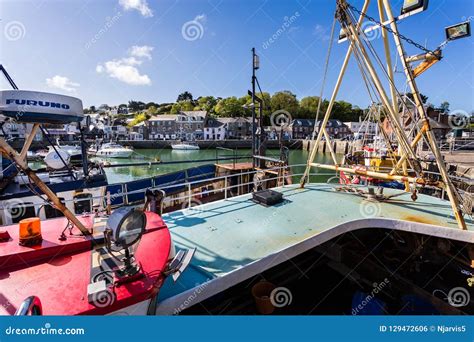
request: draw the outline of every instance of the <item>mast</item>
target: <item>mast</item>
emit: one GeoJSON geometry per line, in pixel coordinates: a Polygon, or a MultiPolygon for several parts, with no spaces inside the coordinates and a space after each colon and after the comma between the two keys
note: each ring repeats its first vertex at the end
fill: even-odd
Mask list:
{"type": "Polygon", "coordinates": [[[256,66],[257,57],[255,48],[252,48],[252,81],[251,79],[252,87],[252,105],[253,103],[252,110],[252,167],[255,168],[256,161],[255,160],[256,151],[256,136],[255,132],[256,126],[256,115],[255,102],[256,80],[256,71],[258,68],[258,66],[256,66]]]}
{"type": "Polygon", "coordinates": [[[348,4],[345,0],[337,0],[336,18],[340,21],[342,30],[350,44],[331,98],[329,105],[322,123],[314,146],[308,159],[306,170],[300,182],[303,188],[308,178],[311,167],[315,167],[368,176],[379,179],[401,181],[405,183],[406,191],[410,190],[410,183],[415,189],[416,185],[433,185],[445,189],[448,195],[458,226],[462,229],[467,229],[455,189],[447,173],[446,167],[428,120],[415,79],[416,75],[409,64],[412,60],[406,54],[402,44],[402,38],[419,48],[428,51],[427,58],[440,58],[440,53],[431,52],[399,34],[397,24],[397,18],[394,17],[388,0],[377,0],[379,14],[382,24],[365,14],[370,0],[366,0],[361,11],[348,4]],[[347,167],[341,166],[336,162],[332,165],[319,164],[314,162],[318,145],[326,131],[326,127],[351,54],[355,57],[365,82],[369,82],[386,110],[388,119],[397,139],[401,158],[390,173],[355,170],[347,167]],[[396,89],[390,54],[388,39],[388,33],[392,33],[399,57],[401,59],[407,81],[413,95],[418,113],[422,121],[423,125],[413,141],[409,140],[402,126],[399,114],[398,99],[403,100],[396,89]],[[442,182],[432,182],[424,176],[422,168],[415,151],[422,138],[426,138],[429,146],[435,157],[442,180],[442,182]],[[386,66],[380,65],[381,61],[374,49],[360,28],[364,18],[376,23],[382,31],[383,43],[386,59],[386,66]],[[391,99],[387,94],[372,60],[373,57],[379,64],[389,82],[391,99]],[[416,177],[408,177],[407,162],[416,173],[416,177]],[[358,21],[354,22],[352,10],[360,15],[358,21]],[[385,13],[389,19],[385,22],[385,13]],[[398,175],[400,170],[403,175],[398,175]]]}

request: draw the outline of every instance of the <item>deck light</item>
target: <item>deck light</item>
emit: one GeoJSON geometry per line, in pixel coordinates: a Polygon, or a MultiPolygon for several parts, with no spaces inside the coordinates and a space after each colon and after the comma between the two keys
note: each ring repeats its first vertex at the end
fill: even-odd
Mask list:
{"type": "Polygon", "coordinates": [[[415,14],[414,12],[418,13],[426,10],[428,6],[428,0],[404,0],[404,1],[401,12],[402,15],[408,13],[415,14]]]}
{"type": "Polygon", "coordinates": [[[107,229],[110,233],[110,239],[117,247],[126,248],[130,247],[139,241],[144,232],[146,223],[146,217],[143,211],[129,207],[122,207],[114,211],[107,221],[107,229]]]}
{"type": "Polygon", "coordinates": [[[446,28],[445,29],[446,34],[446,38],[448,41],[469,37],[471,34],[470,22],[466,21],[455,25],[450,26],[446,28]]]}
{"type": "Polygon", "coordinates": [[[146,216],[142,210],[130,207],[123,207],[115,210],[107,221],[106,229],[104,233],[107,247],[110,252],[124,250],[125,257],[122,259],[124,266],[116,273],[120,276],[131,276],[137,274],[140,269],[138,266],[133,263],[133,255],[131,255],[129,248],[138,243],[145,231],[146,223],[146,216]]]}

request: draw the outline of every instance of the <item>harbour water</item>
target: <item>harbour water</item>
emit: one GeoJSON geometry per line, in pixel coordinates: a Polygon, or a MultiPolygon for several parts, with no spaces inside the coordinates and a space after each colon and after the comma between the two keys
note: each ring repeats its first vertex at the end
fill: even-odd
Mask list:
{"type": "MultiPolygon", "coordinates": [[[[136,151],[134,159],[108,159],[109,164],[138,163],[142,163],[145,161],[153,161],[159,158],[164,164],[144,166],[144,165],[107,168],[106,172],[109,183],[119,183],[177,171],[196,166],[206,164],[211,164],[216,162],[217,158],[229,158],[233,157],[233,152],[213,149],[204,149],[192,151],[179,151],[168,149],[141,149],[136,151]],[[166,162],[179,162],[183,163],[166,164],[166,162]],[[209,160],[200,162],[197,160],[209,160]]],[[[289,150],[289,165],[305,164],[308,157],[308,152],[300,150],[289,150]]],[[[236,151],[236,156],[248,157],[248,159],[242,159],[237,161],[250,161],[251,151],[245,149],[236,151]]],[[[316,158],[316,162],[329,162],[330,156],[326,154],[318,154],[316,158]]],[[[279,150],[267,150],[267,156],[277,158],[279,157],[279,150]]],[[[300,167],[293,167],[292,172],[296,174],[304,172],[304,166],[300,167]]],[[[313,177],[311,181],[325,181],[329,176],[313,177]]],[[[220,161],[220,163],[231,163],[232,160],[220,161]]],[[[295,177],[294,181],[300,177],[295,177]]],[[[323,173],[327,174],[327,171],[323,173]]]]}

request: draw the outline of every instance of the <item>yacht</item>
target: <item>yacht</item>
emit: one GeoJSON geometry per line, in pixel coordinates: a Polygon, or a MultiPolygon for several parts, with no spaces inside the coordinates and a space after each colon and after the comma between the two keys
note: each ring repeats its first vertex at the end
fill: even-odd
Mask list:
{"type": "Polygon", "coordinates": [[[173,150],[198,150],[200,149],[196,142],[182,142],[181,143],[173,144],[171,146],[173,150]]]}
{"type": "Polygon", "coordinates": [[[98,157],[115,158],[130,158],[134,151],[131,147],[125,147],[117,143],[106,143],[99,148],[96,153],[97,158],[98,157]]]}

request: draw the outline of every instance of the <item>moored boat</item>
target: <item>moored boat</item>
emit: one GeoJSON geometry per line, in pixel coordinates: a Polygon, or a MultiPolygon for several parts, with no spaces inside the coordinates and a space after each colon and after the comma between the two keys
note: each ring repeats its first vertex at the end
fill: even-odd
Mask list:
{"type": "Polygon", "coordinates": [[[194,150],[199,150],[200,148],[198,144],[193,142],[183,142],[179,143],[173,144],[171,146],[173,150],[183,151],[194,150]]]}
{"type": "Polygon", "coordinates": [[[130,158],[134,152],[132,148],[130,147],[125,147],[117,143],[106,143],[101,146],[97,151],[95,155],[98,157],[107,158],[130,158]]]}

